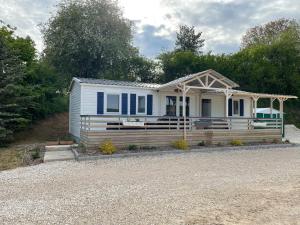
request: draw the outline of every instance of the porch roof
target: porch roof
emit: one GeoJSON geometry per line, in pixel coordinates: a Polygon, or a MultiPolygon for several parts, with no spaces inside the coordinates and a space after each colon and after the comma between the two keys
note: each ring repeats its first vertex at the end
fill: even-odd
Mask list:
{"type": "MultiPolygon", "coordinates": [[[[241,96],[246,96],[258,98],[268,98],[281,99],[285,100],[290,99],[295,99],[299,98],[297,96],[287,95],[274,94],[260,93],[250,92],[238,90],[230,89],[231,90],[226,90],[231,94],[241,96]]],[[[220,90],[215,90],[213,91],[223,93],[225,90],[226,89],[222,90],[218,89],[220,90]]]]}
{"type": "Polygon", "coordinates": [[[239,87],[239,85],[233,81],[227,78],[221,74],[215,71],[215,70],[210,69],[204,71],[192,74],[190,74],[172,81],[162,85],[157,89],[174,86],[180,85],[184,83],[187,83],[193,80],[198,77],[200,78],[201,77],[207,74],[208,75],[214,77],[217,81],[221,82],[231,88],[239,87]]]}

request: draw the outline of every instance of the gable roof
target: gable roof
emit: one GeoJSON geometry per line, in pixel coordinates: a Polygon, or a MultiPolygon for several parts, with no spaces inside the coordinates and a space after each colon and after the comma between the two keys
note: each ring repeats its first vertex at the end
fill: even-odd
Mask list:
{"type": "Polygon", "coordinates": [[[75,78],[73,79],[77,79],[79,83],[91,84],[108,85],[122,86],[135,87],[144,88],[155,89],[160,87],[161,86],[160,84],[152,83],[133,82],[127,81],[112,80],[102,79],[84,78],[75,78]]]}
{"type": "Polygon", "coordinates": [[[218,79],[219,79],[225,83],[232,88],[239,87],[239,85],[221,74],[215,71],[215,70],[210,69],[204,71],[192,74],[190,74],[172,81],[162,85],[161,86],[160,88],[162,88],[171,86],[175,86],[183,82],[186,82],[195,78],[198,76],[200,76],[208,73],[209,74],[210,74],[218,79]]]}

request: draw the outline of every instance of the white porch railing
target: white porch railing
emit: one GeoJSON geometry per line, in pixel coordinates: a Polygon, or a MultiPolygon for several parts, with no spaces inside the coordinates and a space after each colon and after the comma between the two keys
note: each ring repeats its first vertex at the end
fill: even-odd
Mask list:
{"type": "Polygon", "coordinates": [[[185,124],[186,130],[213,129],[230,130],[249,129],[247,130],[256,129],[281,129],[282,124],[280,119],[243,118],[225,117],[211,117],[207,118],[201,117],[187,117],[185,123],[183,117],[152,116],[120,116],[98,115],[81,115],[80,126],[82,131],[95,131],[118,130],[183,130],[185,124]]]}

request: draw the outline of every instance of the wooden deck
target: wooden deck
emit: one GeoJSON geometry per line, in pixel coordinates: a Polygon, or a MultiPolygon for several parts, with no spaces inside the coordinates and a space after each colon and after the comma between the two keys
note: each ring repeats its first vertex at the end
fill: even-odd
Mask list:
{"type": "MultiPolygon", "coordinates": [[[[173,118],[158,120],[158,121],[153,118],[149,118],[139,121],[144,121],[144,126],[138,127],[127,127],[122,125],[122,118],[101,118],[97,117],[91,118],[85,117],[87,118],[82,118],[81,129],[81,142],[86,146],[90,148],[98,147],[101,142],[106,139],[111,139],[116,146],[121,148],[125,148],[132,144],[143,146],[155,147],[160,146],[169,146],[174,141],[183,138],[183,129],[184,121],[180,118],[173,118]]],[[[187,134],[186,138],[190,145],[196,145],[201,142],[208,144],[225,144],[230,142],[233,140],[240,140],[245,143],[250,142],[269,142],[281,140],[281,131],[280,127],[281,121],[277,119],[261,120],[262,122],[267,123],[267,126],[263,128],[254,128],[252,121],[260,121],[259,119],[247,118],[235,120],[231,118],[214,118],[215,122],[211,122],[207,127],[199,128],[195,122],[195,121],[199,121],[199,118],[187,118],[186,123],[187,130],[186,133],[187,134]]]]}

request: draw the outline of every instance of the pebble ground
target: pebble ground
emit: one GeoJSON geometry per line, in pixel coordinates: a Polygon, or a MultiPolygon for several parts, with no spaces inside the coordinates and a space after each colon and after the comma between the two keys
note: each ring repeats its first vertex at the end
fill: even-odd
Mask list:
{"type": "Polygon", "coordinates": [[[152,224],[185,224],[189,225],[202,224],[208,225],[247,224],[282,225],[287,224],[296,225],[300,224],[300,148],[290,148],[286,149],[245,150],[205,153],[196,153],[111,159],[83,162],[55,162],[0,172],[0,224],[102,224],[106,225],[115,224],[141,225],[152,224]]]}

